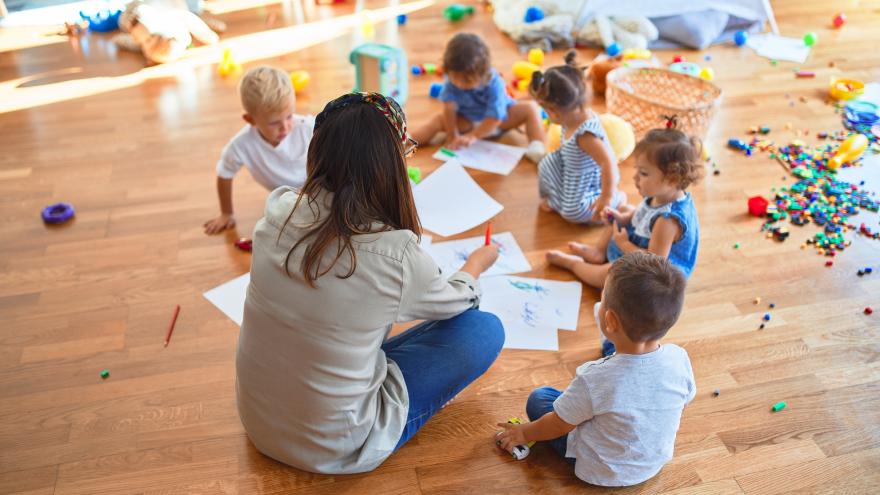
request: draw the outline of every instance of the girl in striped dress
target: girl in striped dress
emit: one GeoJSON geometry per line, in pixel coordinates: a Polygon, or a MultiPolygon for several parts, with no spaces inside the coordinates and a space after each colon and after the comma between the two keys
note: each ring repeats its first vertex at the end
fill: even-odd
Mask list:
{"type": "Polygon", "coordinates": [[[607,207],[616,208],[625,203],[626,197],[618,188],[620,174],[616,159],[598,116],[588,105],[588,94],[583,75],[583,68],[575,66],[576,52],[572,51],[565,56],[566,65],[552,67],[545,72],[535,71],[529,89],[530,93],[544,108],[551,122],[562,125],[561,147],[543,158],[539,164],[539,190],[542,200],[541,209],[558,212],[568,222],[600,224],[602,211],[607,207]]]}

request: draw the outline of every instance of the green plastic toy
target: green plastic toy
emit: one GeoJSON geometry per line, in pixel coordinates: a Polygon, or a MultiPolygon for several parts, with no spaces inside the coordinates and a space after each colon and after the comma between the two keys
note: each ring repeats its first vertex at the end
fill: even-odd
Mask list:
{"type": "Polygon", "coordinates": [[[448,20],[452,22],[456,22],[462,19],[467,15],[472,15],[475,11],[473,6],[466,6],[459,4],[453,4],[446,7],[443,12],[444,17],[448,20]]]}

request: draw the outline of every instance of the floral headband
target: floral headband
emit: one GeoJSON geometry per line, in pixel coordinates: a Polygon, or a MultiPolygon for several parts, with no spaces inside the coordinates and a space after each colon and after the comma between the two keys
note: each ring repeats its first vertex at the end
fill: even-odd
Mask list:
{"type": "Polygon", "coordinates": [[[322,111],[317,116],[315,120],[315,127],[316,132],[329,115],[340,109],[350,105],[362,103],[370,105],[377,109],[386,119],[392,126],[401,142],[404,143],[410,142],[414,145],[418,145],[413,139],[408,136],[405,117],[399,105],[393,98],[387,97],[375,92],[353,92],[339,97],[329,102],[322,111]]]}

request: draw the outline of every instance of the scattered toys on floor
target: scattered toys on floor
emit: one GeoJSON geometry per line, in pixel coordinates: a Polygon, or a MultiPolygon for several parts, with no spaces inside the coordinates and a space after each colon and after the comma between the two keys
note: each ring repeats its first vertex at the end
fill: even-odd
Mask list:
{"type": "Polygon", "coordinates": [[[110,375],[110,373],[108,369],[105,369],[100,372],[100,376],[101,378],[106,380],[110,375]]]}
{"type": "Polygon", "coordinates": [[[742,47],[747,43],[748,39],[748,33],[744,31],[740,30],[734,34],[734,41],[736,45],[742,47]]]}
{"type": "Polygon", "coordinates": [[[443,84],[439,83],[432,83],[429,90],[429,96],[434,99],[438,98],[443,88],[443,84]]]}
{"type": "Polygon", "coordinates": [[[845,24],[847,20],[846,15],[842,12],[837,14],[836,14],[832,20],[832,24],[835,29],[839,29],[840,28],[845,24]]]}
{"type": "Polygon", "coordinates": [[[290,79],[295,92],[298,93],[302,91],[309,83],[311,78],[309,72],[304,70],[293,71],[290,75],[290,79]]]}
{"type": "Polygon", "coordinates": [[[252,239],[246,237],[242,237],[235,241],[234,244],[235,247],[243,251],[252,252],[252,239]]]}
{"type": "Polygon", "coordinates": [[[539,7],[535,6],[530,6],[526,11],[524,17],[524,22],[528,24],[542,20],[545,18],[545,14],[543,10],[539,7]]]}
{"type": "Polygon", "coordinates": [[[225,78],[231,76],[237,76],[242,70],[242,65],[238,62],[237,62],[233,56],[231,48],[225,48],[223,52],[222,58],[218,66],[218,72],[221,77],[225,78]]]}
{"type": "Polygon", "coordinates": [[[814,32],[807,32],[803,37],[803,41],[805,46],[810,47],[814,46],[818,40],[818,35],[814,32]]]}
{"type": "Polygon", "coordinates": [[[467,6],[459,4],[453,4],[446,7],[443,12],[443,16],[450,22],[457,22],[461,20],[466,16],[474,14],[475,10],[473,6],[467,6]]]}
{"type": "Polygon", "coordinates": [[[783,401],[777,403],[772,406],[772,410],[773,412],[777,412],[783,410],[788,405],[783,401]]]}
{"type": "Polygon", "coordinates": [[[408,96],[408,78],[407,74],[408,66],[405,52],[401,48],[377,43],[367,43],[354,48],[349,57],[350,62],[355,66],[356,82],[354,91],[376,92],[394,98],[401,106],[406,104],[408,96]]]}
{"type": "Polygon", "coordinates": [[[75,209],[70,203],[60,202],[48,206],[43,209],[41,213],[41,216],[45,224],[58,224],[66,222],[73,218],[75,214],[75,209]]]}

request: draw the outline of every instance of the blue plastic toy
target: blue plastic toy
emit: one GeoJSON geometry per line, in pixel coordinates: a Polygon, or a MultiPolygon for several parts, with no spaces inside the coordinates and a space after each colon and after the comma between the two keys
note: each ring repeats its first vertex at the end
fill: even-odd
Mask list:
{"type": "Polygon", "coordinates": [[[524,23],[530,23],[542,20],[545,18],[545,14],[541,8],[536,6],[530,6],[526,11],[524,18],[524,23]]]}
{"type": "Polygon", "coordinates": [[[748,34],[744,31],[740,30],[735,33],[734,37],[734,41],[737,46],[744,46],[746,43],[748,39],[748,34]]]}
{"type": "Polygon", "coordinates": [[[612,43],[606,48],[606,52],[609,56],[614,57],[620,54],[622,50],[620,46],[615,42],[613,43],[612,43]]]}
{"type": "Polygon", "coordinates": [[[355,65],[356,82],[354,91],[371,92],[376,92],[394,99],[403,107],[408,97],[408,74],[409,68],[405,53],[401,48],[375,43],[367,43],[357,47],[350,53],[350,62],[355,65]]]}
{"type": "Polygon", "coordinates": [[[75,214],[75,210],[73,206],[68,203],[61,202],[47,206],[43,209],[41,215],[44,222],[48,224],[57,224],[65,222],[71,219],[75,214]]]}
{"type": "Polygon", "coordinates": [[[438,98],[442,90],[443,86],[443,84],[439,83],[432,83],[430,87],[430,89],[429,94],[431,98],[438,98]]]}
{"type": "Polygon", "coordinates": [[[397,16],[397,24],[400,25],[405,25],[407,21],[407,15],[405,14],[401,14],[397,16]]]}
{"type": "Polygon", "coordinates": [[[79,14],[81,18],[89,23],[88,29],[97,32],[108,32],[116,30],[119,28],[119,17],[122,11],[119,9],[103,9],[87,15],[83,10],[79,14]]]}

